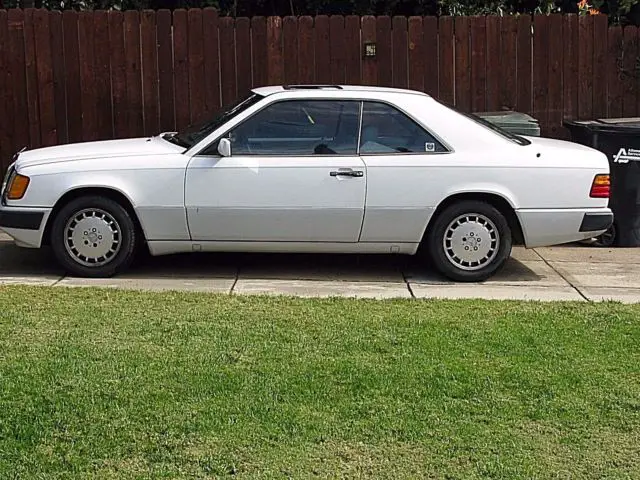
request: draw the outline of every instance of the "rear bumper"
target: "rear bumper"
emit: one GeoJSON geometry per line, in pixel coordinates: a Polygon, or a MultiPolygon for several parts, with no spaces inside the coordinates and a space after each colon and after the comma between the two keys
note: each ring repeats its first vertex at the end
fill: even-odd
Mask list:
{"type": "Polygon", "coordinates": [[[39,248],[42,243],[42,239],[47,221],[52,209],[36,208],[20,208],[5,206],[0,207],[0,229],[6,233],[15,240],[16,244],[20,246],[34,248],[39,248]]]}
{"type": "Polygon", "coordinates": [[[519,220],[523,231],[525,245],[530,248],[555,245],[593,238],[606,231],[613,222],[613,214],[609,208],[601,207],[600,208],[566,209],[521,209],[516,211],[519,220]]]}
{"type": "Polygon", "coordinates": [[[606,230],[613,224],[614,218],[613,213],[585,213],[579,230],[581,232],[593,232],[606,230]]]}

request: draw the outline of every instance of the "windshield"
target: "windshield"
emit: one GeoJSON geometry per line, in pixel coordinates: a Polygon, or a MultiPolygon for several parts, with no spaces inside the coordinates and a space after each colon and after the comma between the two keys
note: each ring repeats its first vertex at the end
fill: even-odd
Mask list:
{"type": "Polygon", "coordinates": [[[180,132],[166,139],[182,145],[189,148],[201,141],[214,131],[230,120],[235,116],[254,105],[265,97],[252,92],[251,94],[239,100],[227,108],[217,116],[202,123],[189,126],[180,132]]]}

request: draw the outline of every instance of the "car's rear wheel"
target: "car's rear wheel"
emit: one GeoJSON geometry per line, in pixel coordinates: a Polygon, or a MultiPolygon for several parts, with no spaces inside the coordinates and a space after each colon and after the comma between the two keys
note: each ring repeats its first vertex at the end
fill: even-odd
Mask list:
{"type": "Polygon", "coordinates": [[[427,235],[427,248],[434,267],[445,276],[456,281],[475,282],[485,280],[499,270],[510,256],[512,245],[512,235],[507,221],[502,213],[490,204],[479,201],[462,201],[449,206],[439,213],[427,235]]]}
{"type": "Polygon", "coordinates": [[[616,230],[615,223],[610,226],[608,230],[603,233],[599,236],[595,238],[594,246],[603,247],[610,247],[615,245],[616,241],[616,230]]]}
{"type": "Polygon", "coordinates": [[[132,261],[136,248],[136,230],[132,217],[123,206],[109,198],[97,196],[85,196],[74,199],[62,207],[53,220],[51,232],[51,246],[58,261],[66,271],[78,276],[87,277],[109,277],[126,269],[132,261]]]}

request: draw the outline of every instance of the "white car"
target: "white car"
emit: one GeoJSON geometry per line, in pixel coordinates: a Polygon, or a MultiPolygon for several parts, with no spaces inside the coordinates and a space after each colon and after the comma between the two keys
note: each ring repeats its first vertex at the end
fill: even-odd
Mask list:
{"type": "Polygon", "coordinates": [[[64,269],[78,276],[107,277],[122,271],[129,265],[137,249],[146,246],[153,256],[183,252],[228,251],[418,254],[428,256],[443,275],[458,281],[481,281],[502,267],[516,241],[530,248],[594,238],[611,226],[614,217],[608,207],[609,167],[605,155],[587,147],[552,139],[516,137],[475,117],[452,110],[422,92],[362,86],[306,85],[255,88],[248,96],[208,123],[177,133],[164,133],[154,137],[73,144],[18,152],[3,184],[0,227],[21,246],[37,248],[48,244],[64,269]]]}

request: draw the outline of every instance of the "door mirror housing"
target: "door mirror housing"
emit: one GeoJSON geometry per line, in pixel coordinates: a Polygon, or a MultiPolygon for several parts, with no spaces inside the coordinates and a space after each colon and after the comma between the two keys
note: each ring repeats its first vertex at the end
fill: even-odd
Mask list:
{"type": "Polygon", "coordinates": [[[218,144],[218,153],[223,157],[230,157],[231,155],[231,144],[229,139],[227,138],[221,138],[218,144]]]}

